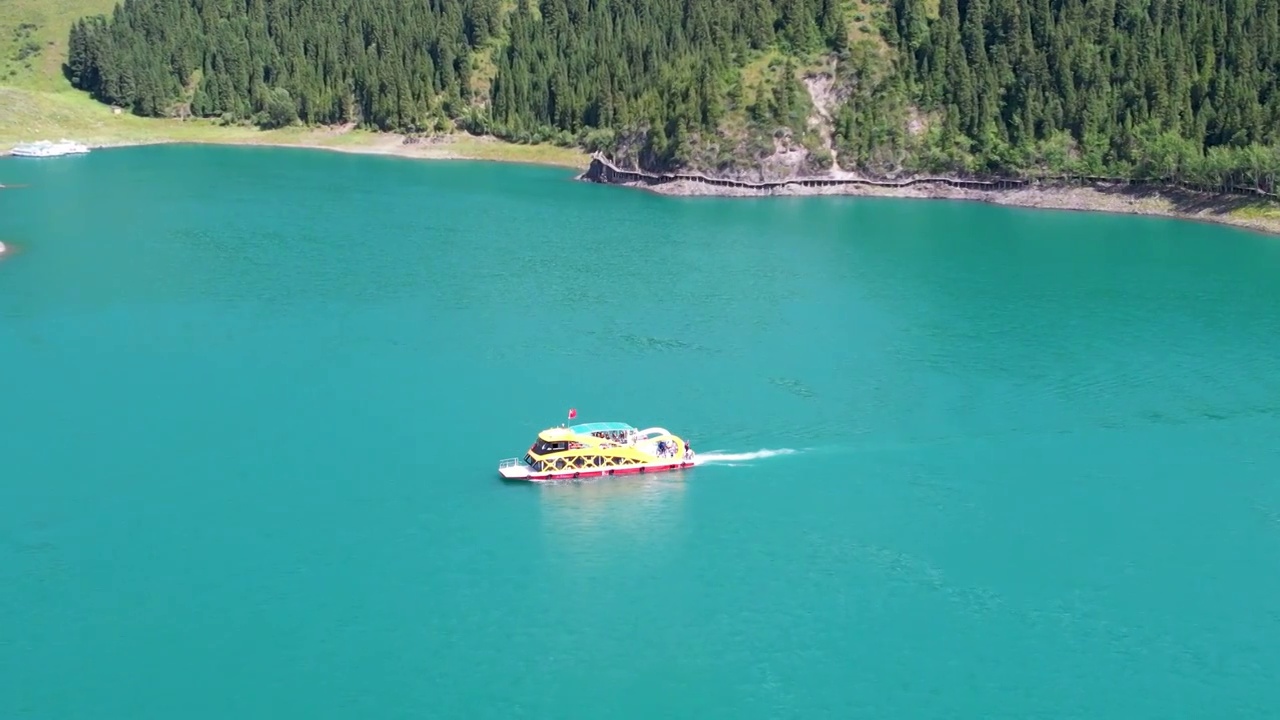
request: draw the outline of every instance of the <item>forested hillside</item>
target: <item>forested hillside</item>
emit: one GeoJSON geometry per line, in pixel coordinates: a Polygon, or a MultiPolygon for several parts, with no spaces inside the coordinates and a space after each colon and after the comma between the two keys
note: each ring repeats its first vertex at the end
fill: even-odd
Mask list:
{"type": "Polygon", "coordinates": [[[1280,0],[604,0],[521,0],[513,6],[490,0],[127,0],[109,17],[86,18],[70,30],[67,74],[73,84],[100,99],[145,115],[193,114],[268,125],[348,122],[399,131],[461,129],[522,141],[550,141],[603,147],[649,167],[685,167],[732,172],[784,158],[781,171],[810,172],[832,168],[878,174],[920,171],[999,174],[1104,173],[1205,182],[1271,183],[1280,170],[1280,0]]]}

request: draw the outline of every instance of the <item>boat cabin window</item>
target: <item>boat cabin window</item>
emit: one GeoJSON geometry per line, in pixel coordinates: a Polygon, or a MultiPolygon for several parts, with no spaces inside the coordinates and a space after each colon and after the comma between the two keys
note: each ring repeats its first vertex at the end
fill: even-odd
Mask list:
{"type": "Polygon", "coordinates": [[[548,453],[560,452],[567,449],[567,443],[563,441],[553,442],[548,443],[538,439],[531,448],[532,452],[538,455],[544,455],[548,453]]]}

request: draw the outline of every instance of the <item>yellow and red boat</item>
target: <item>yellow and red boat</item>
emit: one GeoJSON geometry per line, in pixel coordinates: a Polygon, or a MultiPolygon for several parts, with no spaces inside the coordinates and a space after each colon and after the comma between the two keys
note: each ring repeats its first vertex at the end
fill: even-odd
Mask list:
{"type": "MultiPolygon", "coordinates": [[[[504,479],[515,480],[542,481],[670,471],[692,467],[695,463],[695,455],[688,441],[660,427],[638,429],[624,422],[596,422],[544,429],[523,457],[506,459],[499,463],[499,473],[504,479]]],[[[570,419],[577,414],[571,411],[570,419]]]]}

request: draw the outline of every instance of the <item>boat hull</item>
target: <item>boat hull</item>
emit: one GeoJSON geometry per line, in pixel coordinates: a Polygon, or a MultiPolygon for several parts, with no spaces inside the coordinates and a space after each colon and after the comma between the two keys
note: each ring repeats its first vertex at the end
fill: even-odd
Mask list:
{"type": "Polygon", "coordinates": [[[696,464],[692,461],[673,461],[667,460],[635,465],[575,470],[568,469],[534,472],[527,466],[519,465],[511,467],[503,467],[499,469],[500,474],[505,480],[536,482],[543,482],[623,475],[662,473],[691,468],[696,464]]]}

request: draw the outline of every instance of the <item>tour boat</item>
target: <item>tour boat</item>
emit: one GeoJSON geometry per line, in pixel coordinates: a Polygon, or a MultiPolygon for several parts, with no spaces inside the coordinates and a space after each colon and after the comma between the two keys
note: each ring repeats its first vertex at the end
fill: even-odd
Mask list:
{"type": "Polygon", "coordinates": [[[694,463],[694,452],[687,441],[658,426],[641,430],[622,422],[596,422],[544,429],[523,457],[506,459],[499,463],[499,472],[504,479],[513,480],[543,481],[669,471],[692,467],[694,463]]]}
{"type": "Polygon", "coordinates": [[[90,152],[90,148],[84,144],[63,139],[57,142],[41,141],[17,145],[12,149],[11,154],[18,157],[54,157],[73,154],[82,154],[90,152]]]}

